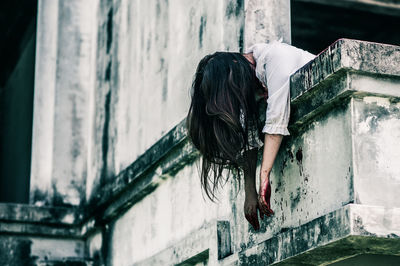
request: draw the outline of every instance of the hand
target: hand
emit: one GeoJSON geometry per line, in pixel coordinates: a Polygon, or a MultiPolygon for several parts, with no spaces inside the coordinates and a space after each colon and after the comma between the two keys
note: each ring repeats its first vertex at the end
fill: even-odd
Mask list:
{"type": "Polygon", "coordinates": [[[257,195],[256,191],[250,193],[246,193],[244,204],[244,212],[246,219],[252,226],[256,231],[260,229],[257,210],[259,210],[261,219],[263,219],[264,214],[267,215],[267,213],[262,209],[258,199],[257,200],[257,195]]]}
{"type": "Polygon", "coordinates": [[[270,183],[269,176],[269,172],[267,171],[261,171],[260,178],[260,186],[258,200],[260,207],[267,216],[273,215],[274,213],[270,207],[271,188],[270,183]]]}

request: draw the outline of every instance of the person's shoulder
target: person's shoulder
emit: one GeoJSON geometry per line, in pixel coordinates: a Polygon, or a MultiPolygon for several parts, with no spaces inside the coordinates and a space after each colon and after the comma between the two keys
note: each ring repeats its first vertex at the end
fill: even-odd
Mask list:
{"type": "Polygon", "coordinates": [[[270,46],[270,43],[257,43],[255,44],[254,44],[247,49],[246,48],[245,53],[252,53],[254,58],[256,59],[260,57],[261,55],[267,51],[270,46]]]}
{"type": "Polygon", "coordinates": [[[257,60],[259,58],[264,58],[270,53],[275,53],[273,54],[279,53],[288,49],[292,49],[295,48],[288,44],[282,42],[282,38],[278,40],[273,40],[268,42],[262,43],[256,43],[251,46],[247,49],[246,49],[245,53],[253,53],[253,57],[257,60]]]}

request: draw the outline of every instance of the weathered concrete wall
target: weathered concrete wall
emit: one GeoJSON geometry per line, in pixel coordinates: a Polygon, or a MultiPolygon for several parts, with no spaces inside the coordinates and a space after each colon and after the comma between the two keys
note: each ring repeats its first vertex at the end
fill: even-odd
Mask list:
{"type": "MultiPolygon", "coordinates": [[[[202,197],[196,164],[200,162],[197,153],[186,139],[184,118],[189,104],[189,88],[197,62],[205,54],[218,50],[242,50],[253,42],[281,37],[290,42],[288,1],[184,1],[130,1],[126,0],[56,1],[41,0],[39,4],[38,37],[36,74],[31,203],[38,205],[61,205],[69,208],[14,207],[7,211],[14,214],[0,217],[0,232],[14,237],[0,239],[0,252],[19,245],[31,249],[26,255],[17,256],[22,260],[37,258],[46,266],[46,255],[56,262],[68,259],[101,265],[171,265],[175,264],[226,265],[248,265],[292,262],[286,259],[308,261],[318,265],[363,253],[368,245],[376,245],[370,251],[385,255],[400,255],[400,213],[395,195],[399,185],[397,162],[399,155],[393,143],[399,143],[399,55],[399,47],[345,40],[338,41],[292,77],[292,136],[283,143],[271,176],[273,190],[272,205],[275,215],[261,222],[261,230],[255,233],[243,216],[244,194],[232,177],[221,191],[219,204],[213,204],[202,197]],[[52,246],[59,246],[66,253],[49,253],[52,246]],[[369,186],[377,175],[380,187],[369,186]],[[27,235],[19,243],[15,237],[22,232],[27,235]],[[341,244],[352,248],[350,252],[342,253],[341,244]]],[[[13,260],[6,252],[5,260],[13,260]]]]}
{"type": "MultiPolygon", "coordinates": [[[[127,202],[125,207],[119,203],[121,212],[109,216],[118,209],[114,203],[103,212],[114,221],[108,224],[107,249],[109,262],[114,265],[157,265],[187,263],[249,265],[281,262],[286,265],[294,265],[298,262],[312,261],[312,265],[331,262],[366,252],[388,255],[400,255],[400,226],[396,219],[400,215],[397,196],[398,184],[397,149],[392,147],[399,143],[400,137],[395,129],[399,126],[398,111],[398,81],[397,66],[381,64],[398,57],[398,47],[344,40],[340,40],[293,76],[293,115],[297,119],[291,124],[292,136],[285,140],[278,155],[271,177],[273,192],[271,201],[275,215],[261,222],[261,231],[255,232],[243,217],[244,191],[236,195],[238,184],[231,179],[220,192],[221,203],[213,204],[202,199],[197,169],[198,159],[190,163],[184,160],[182,166],[170,173],[168,163],[178,155],[173,152],[150,168],[140,178],[132,178],[137,186],[119,198],[127,202]],[[294,257],[285,264],[285,259],[315,248],[298,258],[294,257]],[[341,245],[351,246],[351,252],[346,253],[341,249],[341,245]],[[369,246],[373,247],[373,251],[364,251],[369,246]],[[138,190],[145,192],[137,198],[138,190]]],[[[100,234],[96,235],[97,241],[88,240],[93,255],[98,251],[100,234]]],[[[135,175],[138,165],[126,174],[135,175]]]]}
{"type": "Polygon", "coordinates": [[[133,162],[138,156],[142,154],[164,134],[185,117],[190,101],[189,90],[197,62],[205,55],[216,50],[237,50],[244,39],[241,35],[243,3],[234,4],[235,1],[185,1],[184,5],[181,1],[118,1],[101,1],[98,22],[99,26],[97,60],[97,73],[95,97],[93,133],[89,174],[87,182],[87,197],[98,190],[91,188],[105,183],[133,162]]]}
{"type": "MultiPolygon", "coordinates": [[[[233,253],[245,250],[273,237],[286,228],[294,228],[337,209],[352,201],[352,151],[351,138],[343,138],[351,135],[350,109],[348,104],[341,109],[334,112],[310,125],[307,131],[286,142],[278,156],[271,178],[273,188],[272,207],[275,212],[274,216],[261,223],[261,232],[255,232],[246,221],[243,214],[244,195],[242,190],[236,197],[238,185],[231,181],[226,184],[220,195],[221,203],[213,204],[203,199],[201,195],[199,178],[196,165],[200,163],[198,159],[192,164],[188,164],[173,177],[164,176],[166,180],[159,184],[159,188],[136,204],[112,225],[112,257],[113,265],[130,265],[154,256],[173,243],[178,242],[196,232],[208,224],[218,221],[229,221],[230,225],[231,247],[233,253]],[[323,149],[318,143],[324,143],[323,149]],[[139,247],[134,243],[140,243],[139,247]]],[[[185,247],[189,250],[197,250],[198,243],[193,240],[185,247]]],[[[216,235],[211,235],[213,244],[217,245],[216,235]]],[[[213,260],[218,256],[213,253],[209,260],[213,260]]],[[[279,249],[278,245],[273,248],[279,249]]],[[[145,264],[150,262],[141,262],[145,264]]]]}
{"type": "MultiPolygon", "coordinates": [[[[183,131],[166,137],[162,147],[167,147],[170,141],[174,142],[172,157],[169,150],[165,153],[155,145],[153,149],[148,149],[185,117],[189,106],[191,81],[198,61],[205,55],[217,50],[240,51],[254,42],[283,38],[290,41],[289,21],[285,21],[284,26],[276,28],[272,22],[279,18],[280,23],[289,17],[288,0],[282,6],[276,1],[269,1],[270,6],[274,5],[274,16],[268,19],[271,10],[262,2],[229,0],[223,1],[132,1],[126,0],[56,1],[40,0],[38,4],[38,17],[35,80],[35,86],[30,203],[37,206],[49,205],[69,207],[74,214],[58,215],[58,208],[50,208],[43,219],[40,209],[6,208],[13,215],[4,217],[5,224],[0,222],[0,230],[12,236],[22,231],[42,239],[37,246],[46,250],[52,244],[51,238],[63,239],[68,238],[75,239],[77,254],[65,254],[64,259],[80,260],[84,247],[77,245],[87,238],[89,255],[96,264],[111,264],[116,258],[114,244],[118,235],[124,232],[122,227],[129,218],[111,222],[127,205],[124,200],[112,201],[132,180],[132,167],[139,170],[133,174],[141,177],[143,164],[147,159],[153,164],[155,158],[161,158],[168,153],[171,161],[165,162],[163,170],[173,175],[188,162],[197,156],[187,142],[180,148],[175,147],[184,135],[183,131]],[[257,31],[257,39],[250,38],[253,30],[257,31]],[[139,156],[150,152],[157,156],[139,156]],[[269,25],[256,25],[268,20],[269,25]],[[15,221],[21,221],[20,225],[14,226],[15,221]]],[[[38,252],[27,252],[25,258],[31,258],[36,263],[55,263],[63,258],[38,252]]],[[[196,224],[187,226],[184,231],[179,231],[179,222],[173,232],[182,238],[188,231],[202,224],[201,218],[196,224]]],[[[144,194],[138,185],[136,201],[144,194]]],[[[186,186],[185,179],[181,173],[180,186],[186,186]]],[[[32,244],[32,238],[23,238],[24,243],[32,244]]],[[[152,251],[161,250],[164,246],[160,245],[152,251]]],[[[197,194],[196,205],[201,202],[197,194]]],[[[3,251],[8,246],[5,239],[3,251]]],[[[195,183],[192,188],[198,188],[199,184],[195,183]]],[[[175,189],[175,183],[168,186],[175,189]]]]}
{"type": "Polygon", "coordinates": [[[400,210],[397,198],[398,184],[397,149],[392,148],[399,143],[398,126],[399,78],[398,67],[399,47],[348,40],[340,40],[291,77],[293,115],[295,119],[291,124],[292,136],[283,143],[271,176],[272,189],[272,207],[276,214],[261,222],[261,230],[256,233],[243,217],[243,189],[237,195],[238,185],[233,176],[219,193],[221,201],[215,205],[202,198],[196,164],[200,163],[198,155],[185,137],[184,121],[179,124],[99,191],[101,198],[95,203],[80,209],[1,205],[0,232],[8,235],[0,240],[3,261],[33,262],[42,265],[74,261],[83,265],[92,263],[98,265],[170,265],[179,264],[222,265],[255,265],[277,263],[284,265],[303,263],[314,265],[327,264],[360,254],[370,253],[386,256],[400,256],[400,210]],[[56,245],[63,248],[50,251],[56,245]],[[22,231],[26,236],[17,237],[22,231]],[[375,182],[374,178],[379,180],[379,187],[375,182]]]}
{"type": "MultiPolygon", "coordinates": [[[[355,158],[354,162],[355,186],[360,187],[355,196],[356,203],[370,205],[376,205],[400,208],[400,200],[394,196],[400,190],[400,168],[398,164],[400,161],[400,151],[395,143],[399,143],[400,137],[400,105],[397,98],[373,96],[365,96],[363,97],[354,99],[352,108],[354,113],[353,131],[354,145],[354,154],[355,158]]],[[[369,83],[370,77],[366,77],[357,81],[365,86],[376,86],[380,88],[390,87],[398,89],[400,86],[400,82],[389,83],[386,81],[369,83]]]]}
{"type": "Polygon", "coordinates": [[[240,51],[255,42],[281,38],[290,43],[289,1],[236,1],[232,0],[218,1],[130,1],[126,0],[56,1],[40,0],[38,7],[37,54],[35,86],[35,101],[32,154],[31,203],[38,205],[77,205],[86,201],[97,201],[98,190],[134,161],[161,137],[186,116],[190,102],[190,87],[197,63],[205,55],[219,50],[240,51]]]}

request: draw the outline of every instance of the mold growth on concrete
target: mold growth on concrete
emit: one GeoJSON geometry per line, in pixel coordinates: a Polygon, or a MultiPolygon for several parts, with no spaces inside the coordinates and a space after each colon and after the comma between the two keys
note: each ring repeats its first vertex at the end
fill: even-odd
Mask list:
{"type": "Polygon", "coordinates": [[[110,90],[106,95],[105,99],[104,110],[105,114],[103,130],[102,143],[102,163],[100,182],[101,184],[105,184],[105,183],[107,179],[107,168],[108,152],[109,148],[108,144],[109,138],[109,133],[110,113],[111,92],[110,90]]]}
{"type": "Polygon", "coordinates": [[[36,262],[36,257],[31,255],[31,251],[32,241],[28,239],[24,238],[18,238],[11,236],[0,236],[0,265],[21,265],[32,266],[36,265],[35,260],[36,262]]]}
{"type": "Polygon", "coordinates": [[[239,0],[235,1],[233,0],[229,0],[227,6],[226,5],[225,15],[227,19],[229,19],[233,16],[237,17],[241,15],[244,10],[244,0],[239,0]]]}
{"type": "Polygon", "coordinates": [[[207,17],[205,16],[201,16],[200,20],[199,33],[199,48],[201,49],[203,46],[203,36],[207,23],[207,17]]]}
{"type": "Polygon", "coordinates": [[[110,53],[111,46],[113,41],[113,8],[110,8],[107,15],[106,30],[106,50],[107,54],[110,53]]]}
{"type": "Polygon", "coordinates": [[[111,77],[111,73],[112,61],[110,60],[107,65],[104,76],[104,80],[107,82],[110,81],[111,77]]]}

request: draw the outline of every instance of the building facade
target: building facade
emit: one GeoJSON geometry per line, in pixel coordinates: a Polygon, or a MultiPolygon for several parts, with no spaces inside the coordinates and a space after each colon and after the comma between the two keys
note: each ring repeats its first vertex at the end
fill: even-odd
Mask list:
{"type": "MultiPolygon", "coordinates": [[[[400,262],[400,148],[400,40],[395,24],[400,22],[400,4],[395,1],[254,0],[188,1],[168,0],[40,0],[28,10],[23,36],[3,48],[3,56],[11,66],[4,66],[1,78],[1,142],[0,265],[352,265],[395,265],[400,262]],[[254,231],[243,216],[244,191],[232,175],[220,191],[218,203],[211,203],[201,192],[198,168],[201,158],[186,138],[185,119],[190,102],[190,87],[197,63],[205,55],[218,50],[243,52],[251,44],[279,39],[317,54],[316,58],[291,76],[291,136],[284,139],[273,169],[271,202],[275,215],[261,222],[261,231],[254,231]]],[[[21,17],[21,13],[11,13],[17,7],[5,5],[4,18],[21,17]]]]}

